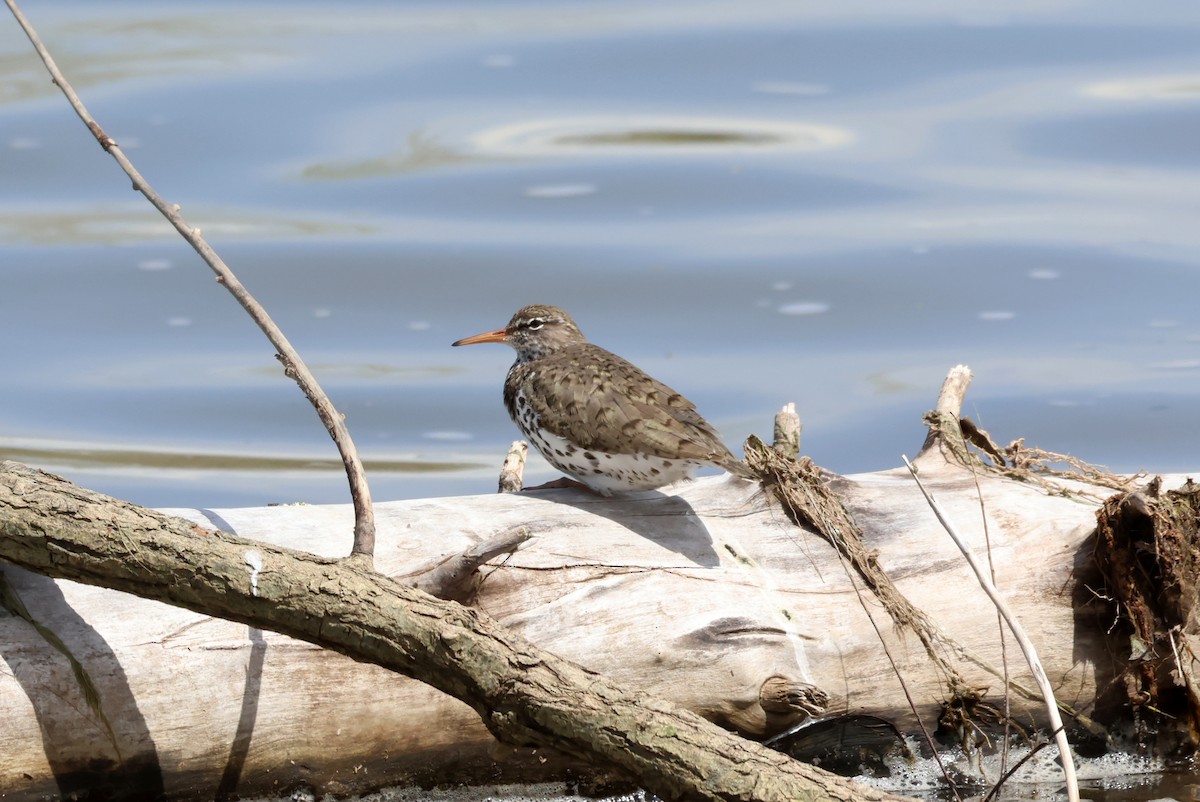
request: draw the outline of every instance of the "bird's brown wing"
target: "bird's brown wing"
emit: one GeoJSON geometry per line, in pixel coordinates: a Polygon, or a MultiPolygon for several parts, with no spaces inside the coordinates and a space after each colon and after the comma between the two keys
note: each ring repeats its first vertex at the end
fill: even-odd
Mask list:
{"type": "Polygon", "coordinates": [[[622,358],[590,343],[564,348],[532,364],[525,378],[526,396],[544,427],[586,449],[618,454],[638,452],[666,459],[689,459],[712,463],[729,469],[744,468],[722,443],[714,429],[703,419],[689,400],[622,358]]]}

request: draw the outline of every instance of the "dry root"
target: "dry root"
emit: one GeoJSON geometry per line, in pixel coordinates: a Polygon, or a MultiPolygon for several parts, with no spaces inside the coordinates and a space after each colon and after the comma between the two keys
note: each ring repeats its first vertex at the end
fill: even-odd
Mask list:
{"type": "Polygon", "coordinates": [[[1113,606],[1117,622],[1112,631],[1115,655],[1122,665],[1110,686],[1110,702],[1134,711],[1139,719],[1176,732],[1195,749],[1200,743],[1200,658],[1200,623],[1197,619],[1198,572],[1200,561],[1200,486],[1190,480],[1180,489],[1163,493],[1157,478],[1140,491],[1112,496],[1099,512],[1094,558],[1106,584],[1101,596],[1113,606]],[[1170,725],[1171,720],[1187,725],[1184,731],[1170,725]]]}

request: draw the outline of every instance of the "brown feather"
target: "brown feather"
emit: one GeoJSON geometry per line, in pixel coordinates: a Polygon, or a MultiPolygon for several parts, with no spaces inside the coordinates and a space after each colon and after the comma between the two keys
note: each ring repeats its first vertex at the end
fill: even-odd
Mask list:
{"type": "Polygon", "coordinates": [[[569,442],[583,451],[683,461],[713,465],[749,479],[754,476],[725,446],[714,429],[685,397],[617,355],[588,342],[570,316],[555,306],[533,305],[516,313],[504,331],[480,334],[459,343],[498,341],[500,337],[517,351],[517,360],[508,372],[503,397],[511,418],[524,430],[536,421],[536,427],[569,442]]]}
{"type": "Polygon", "coordinates": [[[521,388],[543,428],[586,449],[615,454],[644,453],[655,457],[694,460],[724,466],[738,462],[689,400],[622,358],[598,346],[585,342],[569,345],[533,361],[514,365],[507,382],[513,396],[521,388]],[[605,392],[615,382],[623,392],[605,392]]]}

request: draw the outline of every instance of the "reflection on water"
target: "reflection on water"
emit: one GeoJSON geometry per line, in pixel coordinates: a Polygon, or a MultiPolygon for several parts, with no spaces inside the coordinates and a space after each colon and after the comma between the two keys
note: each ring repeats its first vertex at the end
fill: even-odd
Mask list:
{"type": "MultiPolygon", "coordinates": [[[[995,797],[1000,802],[1008,800],[1062,800],[1065,796],[1057,746],[1048,745],[1031,755],[1029,745],[1019,742],[1002,755],[997,747],[989,754],[976,753],[967,759],[959,750],[945,750],[940,761],[924,756],[909,760],[894,757],[888,758],[884,774],[880,776],[863,775],[856,780],[888,792],[930,800],[949,800],[957,798],[946,785],[945,772],[954,777],[962,798],[976,798],[988,793],[998,778],[1007,774],[1009,769],[1018,766],[995,797]]],[[[1113,802],[1124,798],[1145,799],[1149,791],[1178,786],[1179,777],[1163,776],[1169,770],[1166,760],[1159,758],[1116,752],[1096,757],[1073,756],[1080,790],[1089,800],[1113,802]]],[[[913,740],[911,754],[922,754],[921,745],[913,740]]]]}
{"type": "Polygon", "coordinates": [[[671,117],[614,116],[534,120],[474,133],[470,140],[480,152],[530,156],[613,154],[671,157],[691,155],[698,151],[782,150],[811,151],[847,146],[854,139],[850,132],[830,126],[800,123],[783,123],[763,120],[671,117]]]}
{"type": "Polygon", "coordinates": [[[1162,76],[1128,80],[1113,81],[1086,85],[1082,91],[1085,96],[1103,99],[1123,101],[1148,100],[1154,101],[1167,100],[1183,100],[1194,101],[1200,98],[1200,75],[1183,75],[1179,76],[1162,76]]]}
{"type": "MultiPolygon", "coordinates": [[[[52,211],[31,211],[21,208],[0,208],[0,241],[10,244],[54,246],[75,245],[127,245],[159,240],[176,241],[179,233],[148,205],[110,204],[102,207],[73,205],[67,200],[52,211]]],[[[211,241],[234,239],[268,239],[326,238],[366,236],[376,233],[371,225],[324,219],[286,219],[256,211],[198,208],[189,208],[183,212],[190,221],[204,221],[203,234],[211,241]]]]}
{"type": "MultiPolygon", "coordinates": [[[[339,473],[342,469],[341,459],[224,454],[117,449],[74,444],[57,444],[41,441],[35,446],[23,446],[14,441],[0,442],[0,450],[6,458],[33,465],[91,469],[106,467],[122,470],[149,468],[192,471],[282,472],[289,471],[314,471],[339,473]]],[[[365,469],[373,473],[420,473],[458,471],[483,467],[479,464],[467,462],[386,460],[374,459],[364,462],[365,469]]]]}
{"type": "Polygon", "coordinates": [[[485,161],[480,154],[464,152],[439,141],[425,131],[416,131],[409,135],[405,148],[384,155],[351,162],[320,162],[304,166],[299,173],[303,179],[315,181],[355,181],[436,169],[485,161]]]}
{"type": "Polygon", "coordinates": [[[444,141],[423,130],[411,134],[402,150],[353,162],[323,162],[305,166],[300,173],[304,179],[350,181],[384,177],[470,164],[479,164],[525,158],[616,155],[672,158],[706,152],[739,151],[815,151],[847,146],[854,140],[851,132],[830,126],[742,119],[633,117],[626,114],[600,117],[531,120],[466,134],[461,144],[444,141]]]}
{"type": "MultiPolygon", "coordinates": [[[[1161,762],[1130,756],[1111,756],[1081,762],[1080,788],[1084,797],[1095,802],[1134,802],[1151,799],[1195,800],[1196,783],[1193,774],[1180,772],[1161,774],[1161,762]]],[[[593,798],[564,793],[562,784],[547,783],[534,785],[496,785],[483,788],[475,787],[420,789],[414,787],[385,789],[378,793],[360,798],[374,802],[488,802],[498,799],[531,802],[644,802],[655,798],[641,791],[614,796],[593,798]]],[[[1047,756],[1035,767],[1027,767],[1008,782],[994,798],[998,802],[1052,802],[1066,798],[1060,778],[1061,770],[1049,764],[1052,758],[1047,756]]],[[[856,779],[889,792],[932,802],[948,802],[955,799],[931,760],[920,760],[919,765],[901,768],[902,776],[881,780],[861,776],[856,779]]],[[[964,799],[980,799],[992,786],[992,780],[985,780],[979,786],[959,789],[964,799]]],[[[977,776],[980,767],[947,763],[953,772],[965,771],[967,776],[977,776]]],[[[993,760],[984,769],[991,778],[999,776],[993,760]]]]}

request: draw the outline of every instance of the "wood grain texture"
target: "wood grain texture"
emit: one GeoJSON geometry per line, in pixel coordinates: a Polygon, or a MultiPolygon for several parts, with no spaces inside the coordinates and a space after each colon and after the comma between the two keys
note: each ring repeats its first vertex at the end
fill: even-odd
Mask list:
{"type": "MultiPolygon", "coordinates": [[[[0,507],[3,559],[64,578],[95,571],[113,585],[203,610],[196,613],[69,581],[52,582],[18,572],[29,608],[83,653],[118,726],[120,755],[158,765],[168,792],[205,790],[236,761],[241,789],[304,781],[323,790],[368,787],[377,781],[430,781],[448,776],[529,778],[563,773],[561,762],[521,750],[496,765],[488,755],[489,729],[511,743],[546,744],[583,718],[603,732],[614,712],[638,721],[662,700],[758,738],[777,732],[807,715],[802,706],[779,707],[780,685],[829,696],[829,712],[878,715],[911,732],[916,723],[881,646],[881,637],[898,666],[922,718],[932,726],[950,698],[943,679],[916,638],[893,623],[826,542],[797,527],[757,484],[726,476],[610,499],[572,490],[378,503],[377,569],[404,582],[521,525],[533,535],[519,550],[485,567],[473,610],[422,597],[318,556],[293,555],[282,546],[328,556],[346,553],[354,521],[349,505],[173,511],[182,517],[119,507],[75,488],[33,501],[34,478],[10,466],[0,507]],[[269,631],[271,627],[421,677],[443,691],[269,631]],[[582,667],[553,669],[532,643],[582,667]],[[525,701],[558,687],[559,702],[532,707],[525,701]],[[213,525],[239,533],[239,540],[206,532],[213,525]],[[610,683],[637,690],[627,703],[610,683]],[[486,623],[483,645],[472,632],[486,623]]],[[[980,553],[986,551],[980,516],[985,513],[997,580],[1037,645],[1061,701],[1086,711],[1112,672],[1103,632],[1112,622],[1090,612],[1087,592],[1097,500],[956,467],[934,448],[917,459],[925,482],[980,553]]],[[[938,626],[937,648],[986,702],[1000,705],[1000,647],[995,613],[904,469],[831,480],[878,563],[908,600],[938,626]]],[[[22,621],[0,617],[0,641],[12,674],[0,676],[0,714],[13,725],[0,731],[0,784],[9,787],[83,759],[115,761],[115,749],[96,747],[98,729],[67,670],[22,621]]],[[[662,759],[661,731],[647,730],[644,743],[609,735],[609,749],[651,766],[662,759]]],[[[1042,704],[1017,697],[1014,715],[1037,723],[1042,704]]],[[[574,758],[591,754],[578,731],[563,747],[574,758]]],[[[1032,686],[1026,667],[1009,663],[1013,681],[1032,686]]],[[[672,733],[669,742],[686,754],[695,745],[672,733]]],[[[724,758],[746,766],[744,754],[724,758]]]]}
{"type": "MultiPolygon", "coordinates": [[[[662,580],[678,574],[681,584],[711,590],[712,580],[694,575],[696,568],[723,564],[716,552],[695,544],[695,515],[681,515],[647,551],[661,571],[622,560],[599,564],[574,536],[595,511],[542,499],[514,503],[511,495],[380,505],[390,539],[389,558],[409,566],[432,551],[457,551],[523,513],[544,546],[485,584],[479,607],[507,619],[504,627],[476,610],[435,599],[352,565],[286,549],[268,541],[299,541],[330,554],[343,551],[354,526],[350,507],[191,512],[194,521],[131,507],[41,473],[7,463],[0,482],[0,556],[11,564],[59,578],[61,627],[91,630],[107,656],[79,655],[98,678],[104,700],[120,684],[141,718],[129,725],[121,714],[117,741],[97,758],[94,721],[65,676],[39,686],[25,667],[0,678],[0,710],[18,724],[0,735],[0,782],[8,792],[31,791],[53,771],[61,776],[109,761],[152,765],[168,795],[210,796],[242,737],[238,792],[302,779],[324,790],[350,790],[413,776],[416,762],[447,768],[485,738],[476,721],[507,744],[555,748],[566,756],[615,768],[663,796],[726,799],[883,798],[717,729],[697,715],[656,699],[658,690],[678,688],[677,702],[704,699],[710,715],[754,718],[764,680],[794,669],[794,646],[784,630],[752,623],[759,604],[737,605],[763,594],[754,582],[737,583],[718,600],[697,605],[700,594],[677,606],[669,594],[659,599],[691,628],[676,632],[667,620],[651,621],[650,597],[630,598],[632,577],[662,580]],[[605,660],[623,660],[644,649],[634,665],[607,678],[532,645],[553,621],[553,630],[578,636],[563,646],[568,655],[600,641],[605,660]],[[617,591],[644,620],[631,632],[608,630],[617,614],[596,615],[589,604],[572,611],[571,599],[592,595],[582,579],[599,571],[597,596],[617,591]],[[657,662],[659,681],[629,692],[617,684],[619,675],[641,671],[657,662]],[[99,582],[188,609],[183,610],[62,580],[99,582]],[[706,642],[725,640],[742,647],[727,658],[704,657],[706,642]],[[407,674],[468,703],[468,708],[376,667],[407,674]],[[273,630],[353,657],[365,665],[248,627],[273,630]],[[197,522],[214,520],[256,539],[222,535],[197,522]],[[62,740],[50,749],[31,737],[31,726],[62,740]],[[254,694],[252,736],[245,735],[248,695],[254,694]],[[686,660],[667,659],[670,677],[660,668],[676,645],[686,660]],[[705,683],[723,675],[733,678],[706,690],[705,683]],[[727,700],[712,689],[733,688],[727,700]],[[260,670],[250,675],[257,649],[260,670]]],[[[8,665],[40,661],[37,644],[17,627],[3,633],[8,665]]],[[[18,573],[35,615],[46,613],[36,578],[18,573]]],[[[682,502],[655,493],[644,513],[659,517],[682,502]]],[[[614,544],[595,543],[612,557],[614,544]]]]}

